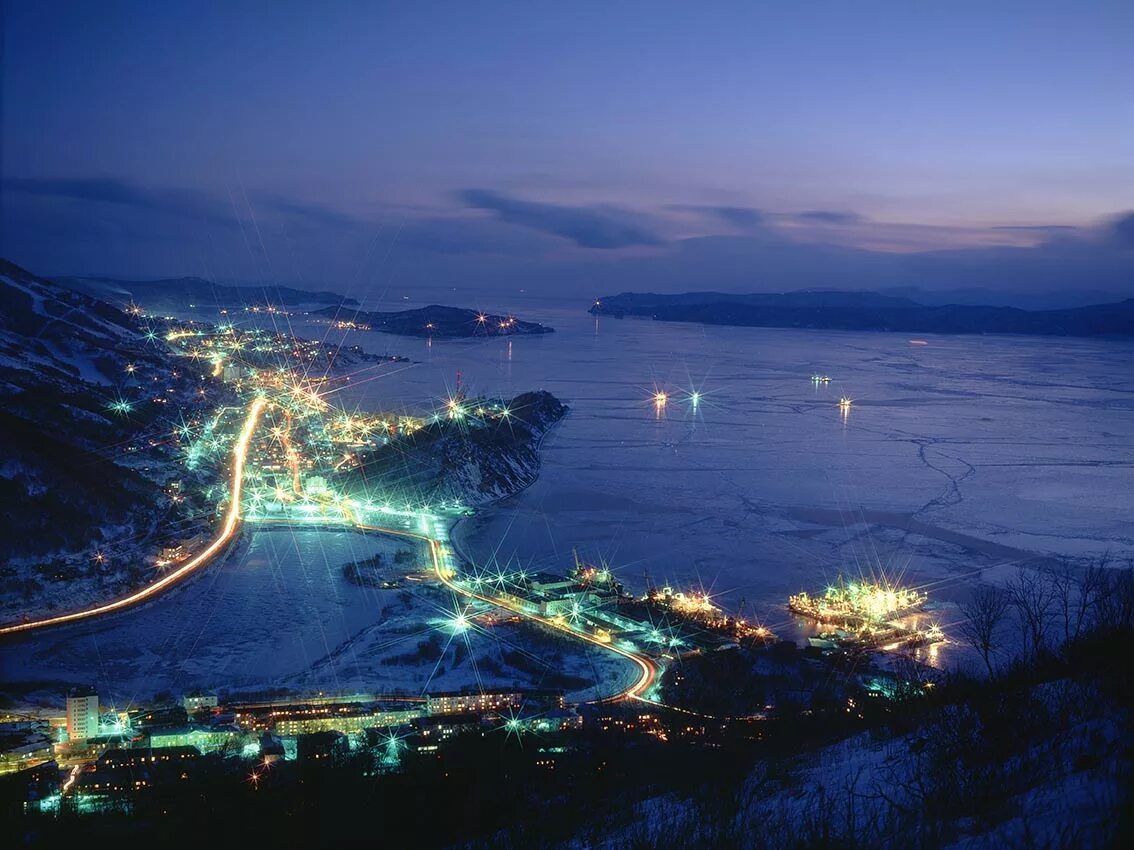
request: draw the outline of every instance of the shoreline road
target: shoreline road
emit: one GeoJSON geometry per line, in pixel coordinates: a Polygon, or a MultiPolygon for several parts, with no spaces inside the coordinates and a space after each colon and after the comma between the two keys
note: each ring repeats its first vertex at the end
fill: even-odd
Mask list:
{"type": "Polygon", "coordinates": [[[263,411],[268,402],[265,397],[258,397],[251,402],[243,427],[233,449],[229,503],[224,520],[216,537],[206,548],[160,579],[122,598],[71,613],[24,622],[0,626],[0,635],[13,634],[75,622],[122,610],[155,597],[210,563],[213,559],[233,538],[241,522],[240,510],[244,468],[248,446],[263,411]]]}
{"type": "Polygon", "coordinates": [[[374,526],[356,522],[355,526],[361,530],[414,538],[426,543],[429,547],[434,571],[440,581],[455,593],[508,610],[574,638],[589,643],[633,661],[638,667],[641,674],[638,680],[628,688],[610,697],[594,700],[599,703],[618,702],[636,699],[652,702],[643,696],[653,686],[658,674],[658,666],[651,658],[622,648],[569,628],[548,619],[521,609],[506,600],[474,592],[453,582],[449,574],[451,570],[446,564],[440,541],[427,535],[402,529],[374,526]]]}
{"type": "MultiPolygon", "coordinates": [[[[23,633],[43,628],[77,622],[120,611],[154,598],[212,562],[234,537],[241,524],[241,500],[244,470],[248,447],[264,410],[269,403],[265,397],[257,397],[251,403],[238,439],[234,445],[230,484],[230,498],[224,520],[214,540],[203,550],[163,577],[121,598],[70,613],[0,626],[0,636],[23,633]]],[[[522,609],[506,600],[474,592],[454,582],[441,541],[433,537],[404,529],[369,525],[354,519],[353,526],[359,530],[418,539],[428,545],[434,571],[440,581],[456,594],[511,611],[540,624],[623,657],[635,663],[641,672],[638,680],[619,693],[594,702],[616,702],[635,699],[651,702],[644,694],[654,685],[658,675],[658,664],[649,657],[614,645],[522,609]]]]}

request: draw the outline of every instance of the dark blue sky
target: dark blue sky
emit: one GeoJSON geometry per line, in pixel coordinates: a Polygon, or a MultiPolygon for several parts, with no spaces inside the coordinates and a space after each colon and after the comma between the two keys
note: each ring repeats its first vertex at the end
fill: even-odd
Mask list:
{"type": "Polygon", "coordinates": [[[207,11],[191,3],[37,3],[8,0],[4,5],[2,254],[37,271],[285,280],[360,290],[375,282],[513,287],[780,289],[814,285],[1134,289],[1134,227],[1122,215],[1134,207],[1134,5],[1128,2],[646,3],[233,3],[207,11]]]}

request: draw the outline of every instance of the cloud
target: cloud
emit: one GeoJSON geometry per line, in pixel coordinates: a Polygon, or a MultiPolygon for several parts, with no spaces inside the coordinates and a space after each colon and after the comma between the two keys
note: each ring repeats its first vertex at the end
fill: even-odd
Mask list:
{"type": "Polygon", "coordinates": [[[633,219],[631,214],[611,207],[576,207],[519,200],[490,190],[480,189],[465,189],[456,194],[466,206],[492,211],[500,221],[525,227],[567,239],[583,247],[599,249],[613,249],[638,245],[656,245],[663,241],[650,229],[633,219]]]}
{"type": "Polygon", "coordinates": [[[1122,246],[1134,249],[1134,211],[1128,211],[1117,216],[1109,222],[1108,230],[1113,241],[1122,246]]]}
{"type": "Polygon", "coordinates": [[[354,228],[367,225],[366,223],[353,216],[325,206],[275,195],[256,194],[254,206],[259,205],[286,216],[302,220],[310,223],[329,227],[354,228]]]}
{"type": "Polygon", "coordinates": [[[427,218],[410,222],[399,228],[396,244],[399,249],[407,248],[429,254],[448,255],[490,254],[531,257],[540,257],[559,246],[558,240],[548,234],[491,219],[477,218],[427,218]]]}
{"type": "Polygon", "coordinates": [[[773,212],[741,206],[675,205],[645,215],[612,206],[578,206],[524,201],[493,190],[469,189],[456,195],[464,205],[493,213],[415,208],[383,211],[386,228],[330,206],[248,190],[259,229],[248,231],[250,210],[237,191],[235,209],[225,192],[140,186],[125,180],[98,178],[48,179],[12,178],[3,182],[0,197],[0,254],[36,272],[162,277],[191,274],[228,280],[324,281],[362,300],[385,274],[408,287],[450,283],[471,297],[538,283],[545,291],[569,293],[585,278],[598,294],[626,289],[676,292],[703,289],[769,291],[815,287],[874,289],[917,286],[925,291],[990,290],[1028,295],[1059,290],[1106,301],[1086,291],[1134,295],[1134,211],[1126,210],[1092,226],[951,227],[880,221],[828,210],[773,212]],[[563,250],[567,243],[601,250],[640,245],[662,245],[652,251],[563,250]]]}
{"type": "Polygon", "coordinates": [[[742,228],[752,228],[762,225],[766,218],[763,212],[754,208],[734,206],[711,206],[702,208],[725,223],[742,228]]]}
{"type": "Polygon", "coordinates": [[[232,223],[232,209],[207,195],[195,190],[172,188],[146,188],[130,182],[112,178],[8,178],[2,182],[6,190],[38,196],[130,206],[215,224],[232,223]]]}
{"type": "Polygon", "coordinates": [[[1058,234],[1072,232],[1076,232],[1081,229],[1072,225],[1001,225],[990,228],[996,231],[1011,231],[1032,232],[1058,234]]]}
{"type": "Polygon", "coordinates": [[[857,213],[846,211],[818,210],[811,210],[797,214],[797,218],[803,221],[839,225],[859,223],[863,221],[864,217],[857,213]]]}
{"type": "MultiPolygon", "coordinates": [[[[238,214],[246,220],[249,208],[238,197],[235,210],[231,200],[218,198],[197,190],[172,187],[147,187],[116,178],[10,178],[3,181],[5,190],[41,197],[126,206],[146,211],[167,214],[215,225],[230,226],[238,223],[238,214]]],[[[354,216],[321,205],[272,194],[255,194],[251,202],[252,212],[264,211],[311,224],[334,228],[354,228],[366,225],[354,216]]]]}

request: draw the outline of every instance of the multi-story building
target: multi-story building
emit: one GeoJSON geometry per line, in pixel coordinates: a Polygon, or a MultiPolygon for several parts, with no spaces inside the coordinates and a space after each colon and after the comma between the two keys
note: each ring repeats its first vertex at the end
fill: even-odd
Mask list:
{"type": "Polygon", "coordinates": [[[24,770],[52,760],[54,751],[52,742],[45,736],[33,733],[25,736],[10,736],[6,739],[0,739],[0,774],[24,770]]]}
{"type": "Polygon", "coordinates": [[[254,732],[271,731],[280,736],[292,736],[327,731],[356,732],[366,729],[403,725],[424,714],[424,704],[417,702],[398,703],[399,707],[368,701],[348,702],[335,699],[326,699],[300,704],[253,705],[236,707],[234,721],[241,729],[254,732]]]}
{"type": "Polygon", "coordinates": [[[224,728],[211,728],[190,727],[181,729],[171,729],[150,733],[150,745],[154,748],[183,747],[193,747],[203,754],[225,749],[242,749],[247,743],[254,742],[254,737],[234,727],[224,728]]]}
{"type": "Polygon", "coordinates": [[[182,705],[186,712],[191,715],[199,711],[213,709],[218,706],[218,699],[216,694],[198,693],[193,693],[183,696],[182,705]]]}
{"type": "Polygon", "coordinates": [[[444,742],[458,735],[477,730],[482,722],[478,713],[461,713],[419,718],[412,723],[414,733],[411,737],[412,744],[418,752],[433,752],[444,742]]]}
{"type": "Polygon", "coordinates": [[[430,715],[439,715],[469,713],[481,713],[519,707],[525,698],[521,692],[474,692],[462,693],[444,693],[427,696],[427,710],[430,715]]]}
{"type": "Polygon", "coordinates": [[[69,693],[67,699],[67,722],[66,726],[69,740],[74,741],[81,741],[99,736],[99,698],[93,688],[76,688],[69,693]]]}
{"type": "Polygon", "coordinates": [[[272,729],[277,735],[300,735],[326,731],[337,731],[345,733],[359,732],[368,728],[381,728],[403,725],[421,716],[423,712],[420,708],[405,710],[361,710],[357,712],[330,711],[309,708],[305,710],[279,714],[275,717],[272,729]]]}
{"type": "Polygon", "coordinates": [[[326,761],[333,762],[344,758],[349,752],[349,745],[347,737],[338,731],[323,731],[314,733],[296,736],[296,760],[304,762],[315,761],[326,761]]]}

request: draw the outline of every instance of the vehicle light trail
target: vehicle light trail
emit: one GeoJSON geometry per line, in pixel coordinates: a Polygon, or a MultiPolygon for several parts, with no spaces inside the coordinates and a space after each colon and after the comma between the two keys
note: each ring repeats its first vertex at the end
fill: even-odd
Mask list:
{"type": "Polygon", "coordinates": [[[61,788],[60,795],[66,795],[77,779],[81,769],[81,765],[75,765],[72,769],[68,778],[61,788]]]}
{"type": "Polygon", "coordinates": [[[483,595],[455,584],[447,574],[441,558],[440,542],[434,538],[411,531],[369,525],[357,522],[355,526],[361,530],[415,538],[428,543],[435,573],[442,583],[455,592],[510,611],[631,660],[640,668],[641,675],[637,682],[618,694],[598,702],[617,702],[632,699],[640,699],[650,702],[642,696],[654,684],[658,671],[656,663],[648,657],[634,653],[598,639],[512,605],[505,600],[483,595]]]}
{"type": "MultiPolygon", "coordinates": [[[[209,563],[233,538],[241,523],[241,503],[244,470],[248,447],[263,412],[269,403],[265,397],[257,397],[251,404],[240,434],[234,446],[231,475],[230,500],[224,521],[216,538],[203,550],[169,574],[129,595],[111,602],[67,614],[0,627],[0,635],[13,634],[80,621],[122,610],[155,597],[209,563]]],[[[440,540],[425,535],[401,529],[368,525],[357,521],[345,504],[342,509],[348,521],[360,530],[413,538],[425,542],[429,547],[434,570],[440,581],[455,593],[507,610],[633,661],[642,673],[635,683],[618,694],[601,701],[610,702],[638,699],[651,702],[642,695],[655,683],[658,672],[657,664],[651,658],[624,649],[512,605],[505,600],[480,594],[462,587],[452,581],[443,560],[440,540]]]]}
{"type": "Polygon", "coordinates": [[[0,635],[16,633],[83,620],[122,610],[156,596],[207,564],[233,537],[240,524],[241,499],[244,469],[247,449],[261,415],[268,402],[265,397],[257,397],[250,405],[248,414],[240,434],[234,446],[231,476],[230,501],[220,532],[208,547],[162,578],[123,598],[101,605],[63,615],[0,627],[0,635]]]}
{"type": "Polygon", "coordinates": [[[290,435],[292,428],[292,416],[289,410],[283,409],[287,424],[287,430],[281,435],[281,442],[285,449],[285,451],[292,474],[292,478],[293,488],[296,495],[302,498],[303,494],[300,478],[299,464],[297,452],[290,442],[290,435]]]}

